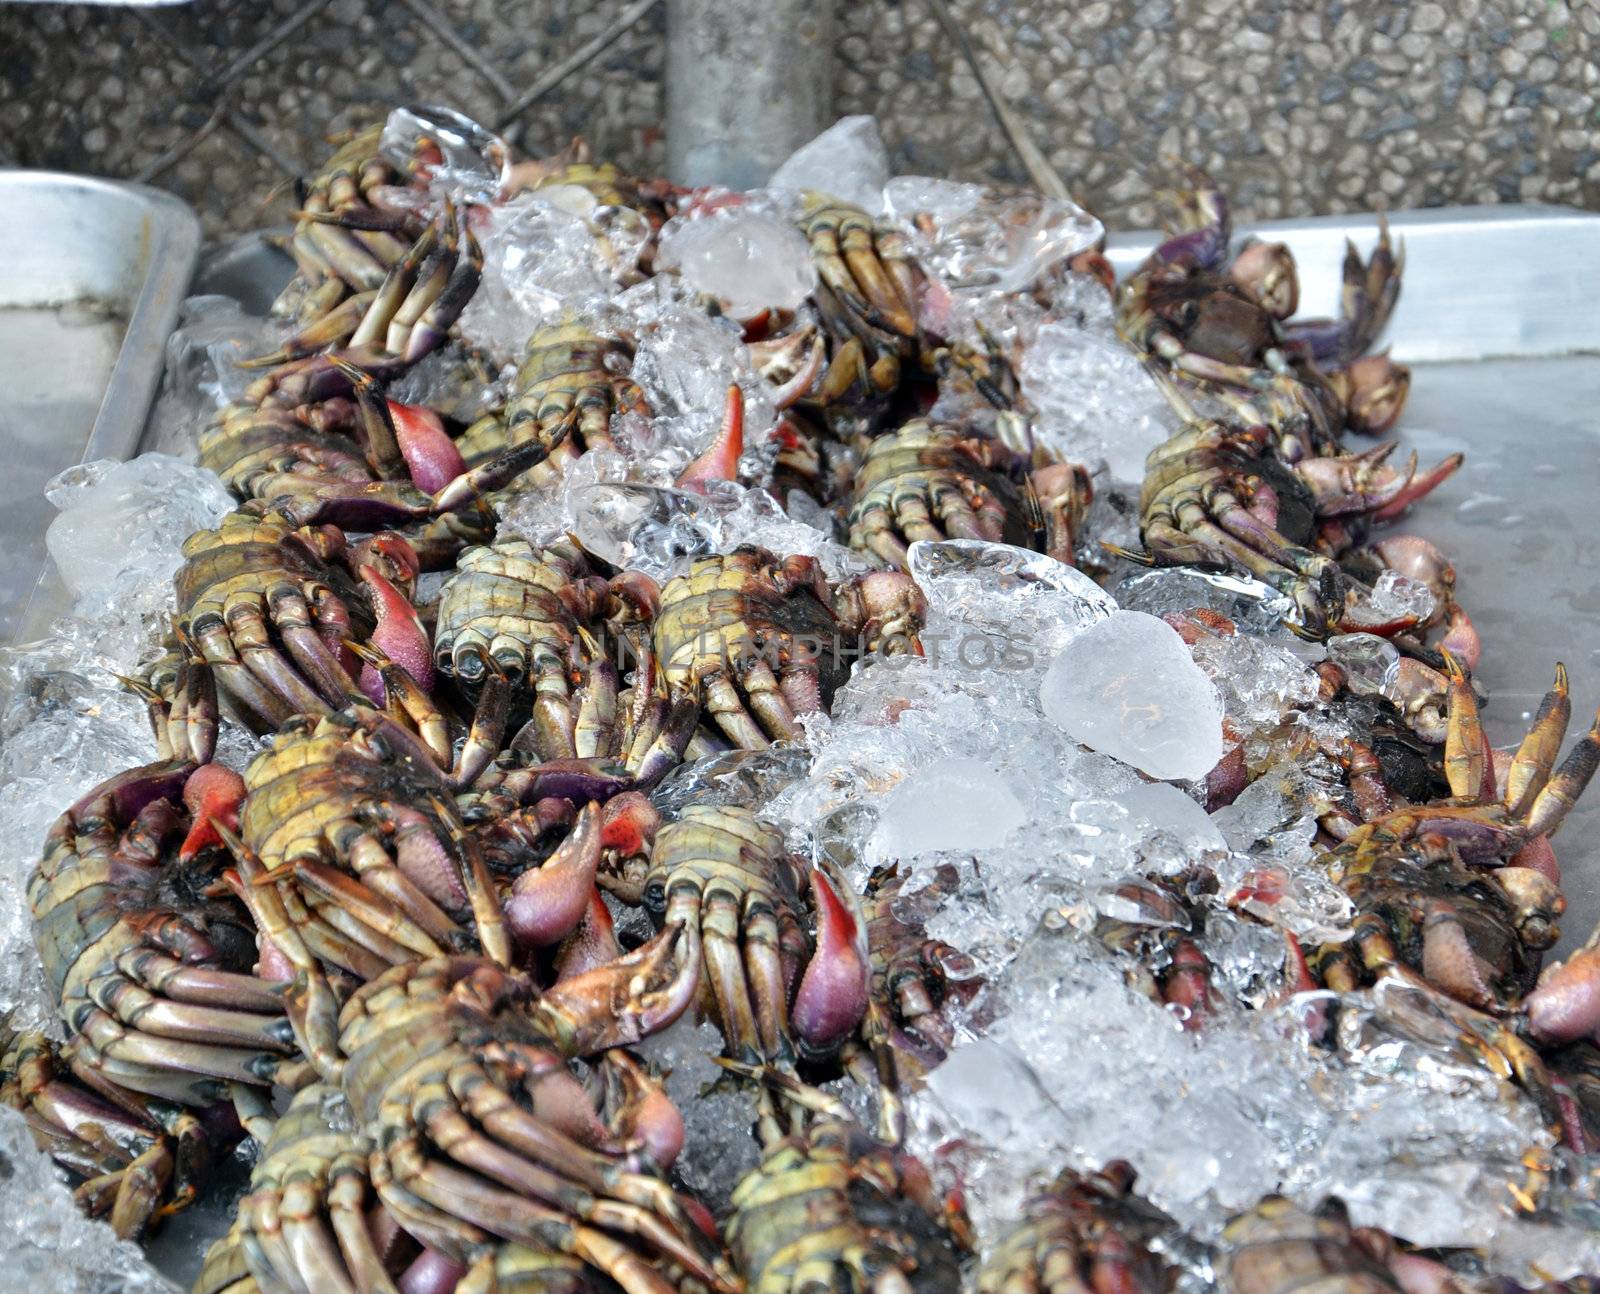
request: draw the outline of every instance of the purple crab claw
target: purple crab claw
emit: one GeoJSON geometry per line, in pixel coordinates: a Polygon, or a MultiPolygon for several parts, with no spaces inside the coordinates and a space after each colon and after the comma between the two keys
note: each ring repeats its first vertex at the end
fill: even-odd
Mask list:
{"type": "Polygon", "coordinates": [[[560,942],[581,922],[588,907],[601,854],[601,811],[599,805],[591,801],[580,811],[572,831],[556,852],[540,867],[524,871],[513,884],[505,908],[506,921],[514,938],[523,947],[546,947],[560,942]]]}
{"type": "Polygon", "coordinates": [[[1564,961],[1547,966],[1534,990],[1524,1000],[1523,1009],[1527,1030],[1535,1040],[1546,1045],[1563,1045],[1589,1037],[1600,1044],[1600,946],[1591,943],[1564,961]]]}
{"type": "Polygon", "coordinates": [[[805,1054],[812,1056],[826,1055],[837,1049],[862,1021],[868,1004],[869,969],[859,947],[859,928],[855,917],[820,870],[812,870],[810,879],[817,916],[817,946],[802,978],[790,1015],[791,1024],[805,1054]]]}

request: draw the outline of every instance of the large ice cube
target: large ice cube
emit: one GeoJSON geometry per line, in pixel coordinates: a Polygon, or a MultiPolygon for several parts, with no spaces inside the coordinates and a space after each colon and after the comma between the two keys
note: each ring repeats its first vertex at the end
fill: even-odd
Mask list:
{"type": "Polygon", "coordinates": [[[165,582],[182,562],[181,544],[192,532],[212,526],[236,504],[216,474],[164,454],[147,454],[122,463],[85,463],[59,474],[47,487],[47,496],[61,510],[46,532],[46,545],[69,591],[76,597],[103,593],[121,577],[130,575],[145,582],[165,582]]]}
{"type": "Polygon", "coordinates": [[[810,295],[817,278],[806,239],[794,225],[766,212],[735,205],[690,220],[674,218],[661,231],[655,264],[660,269],[678,269],[688,287],[715,298],[733,315],[746,317],[766,308],[793,310],[810,295]]]}
{"type": "Polygon", "coordinates": [[[1086,628],[1069,642],[1052,663],[1040,688],[1045,713],[1079,742],[1122,760],[1157,779],[1193,779],[1205,776],[1221,758],[1223,706],[1216,688],[1198,667],[1177,633],[1162,620],[1144,613],[1121,611],[1086,628]]]}
{"type": "Polygon", "coordinates": [[[814,190],[853,204],[874,215],[882,210],[884,188],[890,173],[888,158],[875,118],[865,115],[845,116],[792,154],[771,177],[769,184],[773,189],[814,190]]]}

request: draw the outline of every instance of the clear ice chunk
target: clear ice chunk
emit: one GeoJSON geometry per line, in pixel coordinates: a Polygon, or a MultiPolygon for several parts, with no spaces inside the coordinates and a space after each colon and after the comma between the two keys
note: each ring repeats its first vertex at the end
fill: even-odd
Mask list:
{"type": "Polygon", "coordinates": [[[60,510],[46,533],[46,546],[70,593],[77,597],[103,593],[120,580],[131,578],[159,584],[168,581],[182,561],[181,546],[192,532],[214,526],[236,503],[215,473],[164,454],[151,453],[120,463],[105,461],[78,465],[60,474],[45,487],[47,496],[60,510]]]}
{"type": "Polygon", "coordinates": [[[1034,431],[1039,441],[1061,459],[1091,463],[1105,460],[1114,479],[1130,481],[1142,480],[1147,454],[1177,430],[1181,423],[1140,361],[1114,334],[1080,328],[1065,320],[1045,324],[1023,354],[1019,374],[1024,398],[1035,412],[1034,431]]]}
{"type": "Polygon", "coordinates": [[[1356,695],[1382,694],[1392,687],[1398,675],[1400,664],[1400,655],[1397,649],[1385,639],[1369,633],[1334,635],[1327,643],[1328,659],[1345,671],[1347,686],[1356,695]]]}
{"type": "Polygon", "coordinates": [[[1027,290],[1068,259],[1095,244],[1105,232],[1100,222],[1074,203],[1028,191],[1004,193],[990,187],[920,176],[901,176],[891,179],[884,190],[887,212],[906,232],[919,261],[957,291],[977,289],[1014,293],[1027,290]]]}
{"type": "Polygon", "coordinates": [[[429,190],[458,204],[466,202],[488,204],[500,196],[510,176],[510,149],[504,140],[465,115],[447,107],[430,105],[396,108],[390,112],[380,138],[379,152],[404,173],[413,166],[419,145],[430,145],[437,149],[441,160],[427,167],[429,190]]]}
{"type": "Polygon", "coordinates": [[[1228,844],[1223,834],[1202,807],[1180,789],[1168,783],[1139,783],[1122,792],[1118,798],[1133,820],[1146,831],[1165,833],[1181,843],[1186,851],[1201,852],[1228,849],[1228,844]]]}
{"type": "Polygon", "coordinates": [[[1011,834],[1028,818],[1021,800],[996,770],[979,760],[953,757],[916,769],[883,797],[876,827],[867,851],[872,864],[908,859],[931,852],[984,850],[1004,845],[1011,834]]]}
{"type": "Polygon", "coordinates": [[[1112,615],[1118,604],[1086,574],[1049,556],[1000,543],[963,539],[942,541],[917,540],[909,547],[908,570],[929,602],[931,638],[936,650],[940,634],[954,636],[973,628],[1005,639],[1014,650],[1007,658],[1014,665],[1048,662],[1083,627],[1112,615]]]}
{"type": "Polygon", "coordinates": [[[875,118],[864,114],[844,117],[797,150],[774,173],[768,183],[772,189],[813,190],[848,202],[875,216],[882,210],[884,187],[890,176],[888,156],[875,118]]]}
{"type": "Polygon", "coordinates": [[[677,269],[688,287],[717,299],[726,312],[742,318],[768,308],[794,310],[811,294],[816,282],[816,273],[805,238],[793,224],[770,214],[740,205],[720,209],[693,219],[673,218],[661,230],[655,262],[658,269],[677,269]]]}
{"type": "Polygon", "coordinates": [[[478,236],[485,260],[481,284],[461,314],[458,328],[465,341],[486,350],[502,363],[519,361],[530,335],[569,311],[593,322],[616,290],[613,273],[628,267],[617,263],[616,250],[597,234],[590,220],[563,207],[545,189],[489,208],[478,236]]]}
{"type": "Polygon", "coordinates": [[[108,1225],[86,1218],[50,1160],[37,1149],[21,1113],[0,1106],[0,1234],[6,1237],[0,1286],[12,1291],[49,1290],[53,1294],[178,1294],[177,1288],[150,1267],[136,1245],[118,1239],[108,1225]]]}
{"type": "Polygon", "coordinates": [[[1223,705],[1215,687],[1199,668],[1176,632],[1162,620],[1141,612],[1121,611],[1084,629],[1055,657],[1040,687],[1044,712],[1073,738],[1161,780],[1203,778],[1221,758],[1223,705]]]}
{"type": "Polygon", "coordinates": [[[1423,623],[1432,616],[1436,607],[1436,599],[1426,584],[1387,568],[1379,575],[1366,599],[1368,613],[1376,618],[1388,620],[1412,619],[1423,623]]]}

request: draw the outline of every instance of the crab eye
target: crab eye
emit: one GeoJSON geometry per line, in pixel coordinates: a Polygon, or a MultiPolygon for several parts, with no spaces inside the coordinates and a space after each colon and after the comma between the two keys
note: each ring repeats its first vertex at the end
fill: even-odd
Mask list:
{"type": "Polygon", "coordinates": [[[1198,303],[1191,301],[1184,301],[1177,309],[1177,321],[1181,326],[1186,328],[1190,327],[1198,320],[1200,313],[1198,303]]]}
{"type": "Polygon", "coordinates": [[[642,900],[644,907],[654,916],[659,917],[664,915],[667,907],[667,887],[663,880],[657,879],[648,883],[643,893],[642,900]]]}

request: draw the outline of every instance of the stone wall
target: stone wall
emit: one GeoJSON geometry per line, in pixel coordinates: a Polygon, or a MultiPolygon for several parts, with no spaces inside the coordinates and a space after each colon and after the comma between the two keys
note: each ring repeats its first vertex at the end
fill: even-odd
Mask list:
{"type": "MultiPolygon", "coordinates": [[[[1076,194],[1115,225],[1148,225],[1167,156],[1198,160],[1224,180],[1244,218],[1468,202],[1551,201],[1600,208],[1600,13],[1593,0],[1351,0],[1320,4],[1281,0],[951,0],[952,7],[1009,99],[1076,194]]],[[[447,101],[484,120],[500,120],[525,89],[631,7],[625,0],[206,0],[179,8],[134,12],[76,6],[0,5],[0,162],[148,179],[182,194],[201,210],[210,231],[259,225],[282,210],[288,176],[316,162],[326,133],[371,119],[394,101],[447,101]]],[[[837,111],[877,113],[898,169],[971,178],[1023,179],[969,72],[920,0],[863,0],[837,5],[837,111]]],[[[665,6],[657,7],[588,66],[504,124],[526,150],[550,150],[580,131],[620,165],[648,172],[661,166],[665,6]]]]}

